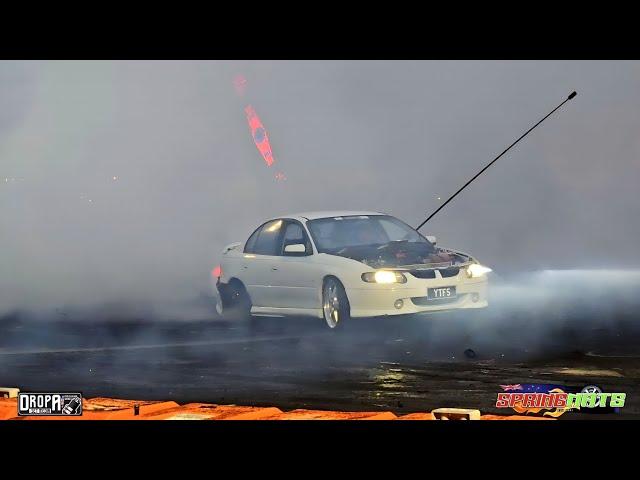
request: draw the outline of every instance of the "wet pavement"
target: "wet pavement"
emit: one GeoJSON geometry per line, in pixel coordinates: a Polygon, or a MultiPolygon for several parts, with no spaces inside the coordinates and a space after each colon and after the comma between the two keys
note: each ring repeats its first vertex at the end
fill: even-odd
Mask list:
{"type": "Polygon", "coordinates": [[[582,386],[595,383],[605,391],[627,392],[627,403],[619,415],[567,414],[560,418],[640,418],[640,332],[633,312],[622,312],[604,322],[587,321],[563,313],[563,319],[551,318],[543,324],[533,321],[531,315],[508,315],[508,319],[491,308],[478,312],[411,317],[354,320],[342,330],[328,330],[321,320],[305,318],[258,318],[249,323],[227,322],[214,318],[194,320],[104,319],[58,317],[46,319],[12,315],[0,318],[0,386],[16,386],[25,391],[81,391],[86,398],[103,397],[209,403],[359,411],[388,410],[400,415],[443,407],[477,408],[484,413],[514,413],[494,406],[501,384],[536,383],[582,386]]]}

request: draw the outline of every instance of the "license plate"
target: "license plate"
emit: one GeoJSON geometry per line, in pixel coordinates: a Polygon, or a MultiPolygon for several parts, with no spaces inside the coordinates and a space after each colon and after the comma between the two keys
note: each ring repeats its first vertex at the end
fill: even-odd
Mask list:
{"type": "Polygon", "coordinates": [[[429,300],[446,299],[456,298],[456,289],[455,285],[450,287],[446,287],[430,288],[428,290],[428,295],[427,297],[429,300]]]}

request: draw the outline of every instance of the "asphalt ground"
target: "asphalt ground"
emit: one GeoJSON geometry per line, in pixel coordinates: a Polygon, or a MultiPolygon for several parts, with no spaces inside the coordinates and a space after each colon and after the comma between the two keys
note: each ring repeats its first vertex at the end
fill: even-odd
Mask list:
{"type": "Polygon", "coordinates": [[[494,408],[500,386],[527,383],[555,384],[578,387],[595,383],[606,392],[626,392],[628,401],[618,414],[566,413],[560,419],[640,418],[640,319],[634,302],[617,301],[600,310],[571,301],[562,305],[546,302],[533,309],[531,305],[496,303],[484,310],[372,319],[354,319],[343,329],[329,330],[322,320],[307,318],[254,318],[251,322],[224,321],[206,310],[195,318],[191,313],[183,318],[174,311],[169,319],[137,314],[71,313],[61,310],[43,316],[17,312],[0,317],[0,386],[18,387],[25,391],[81,391],[86,398],[101,397],[264,406],[359,411],[389,410],[399,415],[442,407],[478,408],[482,413],[510,414],[511,410],[494,408]]]}

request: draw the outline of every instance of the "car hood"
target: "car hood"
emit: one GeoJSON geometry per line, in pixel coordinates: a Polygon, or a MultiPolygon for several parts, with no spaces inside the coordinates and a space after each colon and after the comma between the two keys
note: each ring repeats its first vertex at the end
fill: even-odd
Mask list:
{"type": "Polygon", "coordinates": [[[472,257],[464,253],[448,249],[436,247],[426,244],[399,242],[380,246],[368,246],[348,247],[336,252],[325,252],[330,254],[358,261],[372,268],[397,268],[403,270],[409,270],[417,268],[440,268],[454,266],[463,266],[474,261],[472,257]]]}

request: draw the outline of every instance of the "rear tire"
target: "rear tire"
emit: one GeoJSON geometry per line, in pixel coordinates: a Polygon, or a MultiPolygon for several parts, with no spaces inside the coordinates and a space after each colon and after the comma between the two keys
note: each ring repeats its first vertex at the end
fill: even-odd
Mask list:
{"type": "Polygon", "coordinates": [[[224,320],[239,321],[247,321],[251,319],[251,300],[243,284],[239,281],[232,280],[229,284],[222,284],[218,285],[219,298],[216,307],[218,313],[224,320]]]}
{"type": "Polygon", "coordinates": [[[323,283],[322,292],[322,306],[324,319],[330,329],[344,328],[344,323],[350,321],[350,305],[344,288],[341,282],[336,277],[326,277],[323,283]]]}

